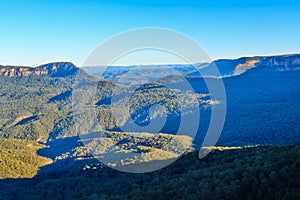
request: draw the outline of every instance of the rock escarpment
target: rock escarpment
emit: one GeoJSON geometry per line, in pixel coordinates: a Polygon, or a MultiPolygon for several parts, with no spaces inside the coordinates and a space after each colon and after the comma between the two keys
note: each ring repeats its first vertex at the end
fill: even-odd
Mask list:
{"type": "Polygon", "coordinates": [[[16,66],[4,66],[0,65],[0,75],[11,77],[20,77],[34,75],[38,75],[36,76],[43,75],[48,75],[54,77],[62,77],[72,75],[76,73],[76,72],[80,69],[73,64],[68,62],[58,62],[56,63],[51,63],[39,66],[34,68],[30,67],[16,66]]]}

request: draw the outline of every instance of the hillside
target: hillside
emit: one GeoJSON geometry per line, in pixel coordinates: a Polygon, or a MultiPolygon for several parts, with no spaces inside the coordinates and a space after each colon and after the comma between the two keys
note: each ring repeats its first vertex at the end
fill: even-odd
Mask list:
{"type": "Polygon", "coordinates": [[[4,139],[0,139],[0,179],[7,178],[31,178],[37,174],[40,167],[45,166],[43,165],[51,164],[51,160],[41,156],[37,155],[37,150],[44,148],[44,146],[35,142],[25,141],[26,140],[4,139]]]}
{"type": "MultiPolygon", "coordinates": [[[[47,199],[51,198],[80,199],[127,199],[154,198],[165,199],[170,196],[179,199],[216,199],[298,199],[299,177],[297,171],[299,167],[300,116],[300,81],[299,54],[286,56],[258,57],[215,61],[222,75],[227,97],[227,102],[212,98],[205,83],[213,83],[219,79],[211,76],[202,77],[193,73],[193,66],[172,65],[168,66],[184,73],[191,88],[175,89],[171,87],[181,85],[184,77],[167,75],[164,79],[142,85],[122,85],[112,81],[122,73],[122,67],[114,69],[107,75],[108,81],[89,76],[86,72],[70,63],[52,63],[34,68],[26,67],[0,66],[0,147],[1,163],[0,178],[7,178],[0,181],[0,199],[47,199]],[[193,149],[201,146],[210,122],[211,112],[214,107],[226,103],[227,108],[226,121],[217,145],[231,147],[206,147],[214,151],[199,161],[198,152],[193,149]],[[145,174],[133,174],[116,171],[106,166],[125,171],[152,171],[153,167],[158,167],[163,163],[173,163],[166,168],[145,174]],[[189,127],[198,118],[195,114],[200,115],[199,129],[191,133],[189,127]],[[178,131],[183,117],[187,118],[186,129],[178,131]],[[158,122],[165,122],[162,127],[158,122]],[[249,145],[253,146],[250,148],[242,148],[249,145]],[[151,123],[156,125],[148,128],[151,123]],[[199,109],[199,113],[194,112],[199,109]]],[[[160,75],[160,69],[157,65],[151,75],[160,75]]],[[[212,64],[207,63],[196,65],[199,69],[212,64]]],[[[140,71],[128,80],[141,75],[140,71]]]]}
{"type": "Polygon", "coordinates": [[[168,199],[171,197],[175,199],[299,199],[300,195],[299,191],[300,177],[298,171],[300,163],[300,144],[279,147],[271,146],[263,146],[221,151],[215,150],[202,160],[198,159],[198,152],[193,152],[186,155],[164,169],[149,173],[137,174],[123,173],[98,164],[96,161],[87,167],[78,167],[85,165],[80,161],[73,162],[73,168],[67,168],[59,172],[47,174],[40,174],[32,179],[22,180],[4,180],[0,181],[1,193],[1,197],[5,199],[100,199],[168,199]]]}
{"type": "MultiPolygon", "coordinates": [[[[47,73],[41,74],[36,73],[27,75],[18,76],[18,73],[14,73],[15,67],[4,67],[3,69],[9,69],[10,73],[0,75],[0,88],[1,92],[0,99],[0,136],[4,138],[14,138],[27,139],[45,142],[52,139],[75,136],[79,133],[75,125],[77,115],[83,112],[80,108],[72,107],[72,99],[79,99],[81,105],[85,104],[95,107],[96,117],[98,120],[98,131],[107,130],[119,130],[118,128],[125,125],[130,116],[138,123],[142,121],[149,121],[150,118],[158,118],[166,114],[177,114],[183,112],[183,108],[178,108],[179,98],[174,98],[174,95],[180,95],[184,105],[190,108],[199,104],[204,107],[213,103],[207,98],[207,94],[193,94],[188,91],[169,90],[164,87],[154,87],[150,84],[138,89],[135,87],[125,87],[109,81],[103,81],[89,76],[83,71],[68,63],[54,63],[34,68],[25,68],[30,71],[34,71],[42,69],[46,69],[47,73]],[[154,117],[148,115],[151,106],[162,103],[166,104],[166,110],[156,110],[153,114],[154,117]],[[114,110],[112,111],[109,105],[112,98],[116,99],[113,104],[114,110]],[[79,82],[80,87],[76,87],[76,81],[78,81],[78,76],[83,79],[79,82]],[[113,115],[113,112],[122,113],[120,116],[113,115]],[[134,92],[135,94],[130,100],[129,95],[134,92]]],[[[86,126],[80,126],[83,130],[86,126]]]]}
{"type": "MultiPolygon", "coordinates": [[[[165,87],[176,85],[182,79],[177,77],[167,77],[157,82],[140,87],[136,86],[129,87],[120,85],[110,81],[103,81],[89,76],[82,70],[69,63],[54,63],[32,68],[25,67],[30,71],[46,69],[48,74],[31,74],[27,76],[9,76],[4,74],[0,75],[0,110],[0,136],[6,138],[16,138],[27,139],[44,142],[61,138],[77,136],[79,128],[84,132],[91,126],[90,122],[91,116],[79,118],[79,114],[83,112],[80,106],[77,110],[72,107],[72,99],[79,99],[81,105],[90,105],[96,114],[92,117],[98,120],[97,131],[119,131],[124,128],[129,132],[147,132],[131,124],[135,123],[142,127],[147,125],[151,122],[158,122],[167,116],[166,125],[156,132],[173,134],[177,133],[182,114],[188,117],[193,115],[185,114],[199,105],[201,118],[200,126],[194,144],[200,145],[210,122],[211,108],[221,102],[209,96],[205,81],[214,82],[215,78],[187,77],[189,82],[196,93],[186,90],[171,90],[165,87]],[[85,84],[84,87],[74,87],[79,74],[85,84]],[[161,104],[165,107],[154,107],[161,104]]],[[[288,55],[284,56],[242,58],[235,60],[219,60],[214,62],[224,75],[228,72],[233,73],[237,70],[244,71],[240,75],[229,77],[223,79],[226,90],[227,102],[227,115],[224,129],[217,145],[230,145],[276,144],[281,145],[300,141],[298,117],[300,112],[299,99],[300,84],[299,79],[299,55],[288,55]]],[[[191,69],[190,67],[175,65],[169,66],[189,74],[191,69]]],[[[20,69],[23,67],[12,67],[6,66],[5,69],[20,69]]],[[[154,68],[159,74],[159,65],[154,68]]],[[[120,66],[115,72],[120,71],[120,66]]]]}
{"type": "Polygon", "coordinates": [[[177,136],[166,134],[132,133],[109,132],[95,133],[91,135],[87,135],[80,137],[70,137],[49,142],[46,147],[33,141],[10,139],[0,139],[0,164],[1,168],[0,173],[0,179],[7,178],[31,178],[36,175],[40,167],[44,168],[40,173],[44,173],[50,171],[60,172],[69,168],[73,168],[73,161],[81,161],[86,165],[95,162],[96,157],[109,166],[120,169],[125,168],[132,164],[144,164],[156,160],[162,161],[169,159],[176,159],[187,151],[189,152],[194,150],[191,138],[184,136],[177,136]]]}

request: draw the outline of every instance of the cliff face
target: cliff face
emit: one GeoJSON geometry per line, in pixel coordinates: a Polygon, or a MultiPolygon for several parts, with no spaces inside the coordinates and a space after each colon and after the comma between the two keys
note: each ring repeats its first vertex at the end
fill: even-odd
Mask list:
{"type": "Polygon", "coordinates": [[[284,56],[276,56],[266,57],[263,59],[262,60],[261,65],[262,67],[266,67],[270,70],[283,71],[291,71],[300,70],[300,55],[286,55],[284,56]]]}
{"type": "Polygon", "coordinates": [[[35,68],[18,66],[1,66],[0,64],[0,75],[4,76],[13,77],[20,77],[34,75],[48,75],[54,77],[60,77],[69,76],[74,74],[80,69],[73,64],[68,62],[60,62],[58,63],[52,63],[44,65],[39,66],[35,68]]]}
{"type": "MultiPolygon", "coordinates": [[[[220,73],[220,75],[224,77],[229,76],[238,75],[242,74],[248,70],[254,68],[256,68],[256,70],[268,71],[272,72],[273,71],[296,71],[300,70],[300,55],[294,54],[296,55],[285,55],[273,56],[269,56],[245,57],[241,58],[232,60],[225,59],[219,60],[217,60],[213,62],[217,67],[220,73]]],[[[204,74],[210,75],[210,69],[209,67],[207,68],[200,71],[204,74]]]]}
{"type": "Polygon", "coordinates": [[[247,58],[243,63],[239,64],[235,67],[235,69],[233,73],[233,75],[238,75],[243,73],[249,69],[253,68],[255,67],[257,63],[261,62],[261,60],[257,58],[247,58]]]}
{"type": "MultiPolygon", "coordinates": [[[[283,55],[281,56],[271,56],[265,57],[261,56],[253,57],[245,57],[237,59],[231,60],[223,59],[214,61],[212,64],[216,65],[219,71],[221,76],[228,76],[237,75],[241,74],[245,72],[249,69],[254,68],[262,69],[264,71],[296,71],[300,70],[300,55],[283,55]]],[[[0,65],[0,75],[4,76],[13,77],[20,77],[34,75],[48,75],[54,77],[63,77],[72,75],[81,70],[73,64],[68,62],[58,62],[56,63],[52,63],[39,66],[35,68],[18,66],[4,66],[0,65]]],[[[109,73],[107,80],[114,80],[114,78],[123,74],[130,70],[127,66],[123,67],[119,67],[119,71],[115,66],[110,68],[114,70],[107,70],[106,73],[109,73]]],[[[177,66],[176,71],[181,71],[188,76],[199,76],[199,72],[186,68],[186,66],[177,66]]],[[[209,65],[207,66],[209,67],[201,69],[202,75],[209,76],[213,76],[215,73],[211,73],[209,65]]],[[[148,76],[152,77],[152,73],[148,76]]],[[[96,70],[97,73],[97,67],[96,70]]]]}

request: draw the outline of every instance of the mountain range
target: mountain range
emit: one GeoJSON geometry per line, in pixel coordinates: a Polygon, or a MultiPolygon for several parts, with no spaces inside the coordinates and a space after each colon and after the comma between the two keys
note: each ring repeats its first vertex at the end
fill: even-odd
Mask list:
{"type": "Polygon", "coordinates": [[[270,56],[266,57],[262,56],[250,57],[244,57],[236,59],[222,59],[214,61],[210,63],[183,64],[171,65],[163,64],[165,65],[146,65],[124,66],[111,66],[107,67],[99,66],[100,67],[95,66],[91,67],[85,66],[82,68],[90,74],[97,77],[101,78],[105,80],[109,80],[117,82],[122,78],[122,80],[125,84],[134,85],[136,84],[134,79],[135,76],[140,78],[142,77],[149,82],[155,80],[155,76],[162,77],[172,73],[177,74],[175,73],[181,74],[187,77],[229,77],[238,75],[242,74],[251,69],[256,68],[263,68],[269,71],[293,71],[300,70],[299,66],[300,64],[299,55],[295,54],[290,55],[276,56],[270,56]],[[132,81],[124,81],[124,75],[129,72],[131,72],[126,76],[133,76],[132,81]],[[212,70],[210,70],[214,67],[218,68],[218,73],[212,70]]]}
{"type": "Polygon", "coordinates": [[[35,199],[59,197],[82,199],[140,199],[142,194],[147,194],[149,199],[173,196],[177,198],[196,198],[200,195],[205,199],[219,198],[224,199],[253,199],[257,198],[270,199],[297,199],[299,195],[299,176],[297,172],[299,164],[300,120],[300,55],[294,55],[245,57],[233,60],[218,60],[211,63],[204,63],[192,65],[119,66],[99,67],[78,67],[68,62],[50,63],[33,68],[20,66],[0,66],[0,179],[0,199],[35,199]],[[227,108],[224,127],[215,147],[203,147],[202,150],[213,152],[199,161],[196,150],[201,147],[210,123],[213,109],[225,103],[227,108]],[[179,160],[164,169],[146,174],[130,174],[116,171],[106,166],[120,169],[133,169],[137,166],[148,169],[160,162],[170,162],[182,156],[179,160]],[[213,84],[222,80],[226,91],[226,101],[214,97],[207,88],[207,83],[213,84]],[[199,117],[198,128],[195,133],[179,132],[180,122],[184,115],[191,123],[199,117]],[[161,120],[165,122],[162,127],[142,129],[152,123],[160,124],[161,120]],[[170,89],[181,85],[185,79],[192,88],[170,89]],[[220,73],[214,73],[213,67],[217,68],[220,73]],[[104,166],[97,158],[106,162],[104,166]],[[200,117],[195,114],[198,109],[200,117]]]}
{"type": "MultiPolygon", "coordinates": [[[[97,87],[97,91],[91,105],[96,105],[100,127],[100,130],[113,131],[120,131],[119,127],[123,128],[131,117],[136,123],[144,126],[157,118],[167,115],[168,119],[161,132],[170,134],[176,133],[177,123],[183,111],[180,107],[173,93],[164,87],[154,87],[149,83],[153,78],[153,70],[145,70],[149,68],[154,69],[155,75],[164,78],[153,83],[159,85],[164,84],[166,66],[140,66],[108,67],[103,74],[106,80],[95,78],[98,67],[87,67],[79,68],[71,63],[52,63],[39,66],[35,68],[10,66],[0,66],[1,93],[0,98],[1,117],[0,124],[0,136],[6,138],[18,138],[36,140],[46,142],[58,138],[73,136],[78,134],[74,124],[74,110],[72,110],[72,97],[74,98],[74,85],[79,76],[86,77],[91,87],[97,87]],[[141,87],[134,84],[130,87],[114,83],[118,78],[129,72],[132,79],[141,80],[141,71],[145,72],[144,76],[147,84],[141,87]],[[149,114],[149,108],[162,101],[167,107],[167,111],[157,110],[149,114]],[[111,102],[117,111],[122,114],[118,117],[112,115],[109,105],[111,102]],[[128,100],[128,95],[131,91],[135,91],[135,97],[128,100]],[[141,94],[147,101],[141,100],[141,94]]],[[[256,57],[241,58],[234,60],[218,60],[211,63],[191,65],[167,65],[168,68],[184,75],[191,85],[195,93],[187,91],[180,91],[185,98],[184,104],[192,108],[196,102],[190,99],[196,99],[201,109],[201,124],[194,143],[200,145],[210,120],[210,109],[219,100],[211,98],[205,84],[207,79],[213,81],[214,74],[209,74],[212,64],[217,67],[223,80],[226,91],[227,101],[227,115],[224,129],[219,141],[219,145],[248,144],[284,144],[300,141],[299,136],[299,93],[300,55],[282,55],[284,56],[256,57]],[[241,133],[248,127],[247,133],[241,133]],[[267,123],[269,130],[265,129],[267,123]]],[[[176,82],[181,81],[174,76],[166,82],[176,82]]],[[[82,89],[79,93],[85,94],[88,96],[82,89]]]]}

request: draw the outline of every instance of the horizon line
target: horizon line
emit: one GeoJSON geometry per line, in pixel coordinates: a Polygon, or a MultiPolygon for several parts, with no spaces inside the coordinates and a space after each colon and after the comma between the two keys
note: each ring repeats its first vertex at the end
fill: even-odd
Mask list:
{"type": "Polygon", "coordinates": [[[78,65],[68,59],[64,60],[51,61],[40,64],[35,66],[25,65],[16,65],[12,64],[4,65],[0,63],[0,66],[3,67],[27,67],[34,68],[49,64],[56,63],[70,63],[80,68],[87,67],[126,67],[145,66],[150,66],[169,65],[193,65],[210,63],[215,62],[219,60],[235,60],[243,58],[253,58],[268,57],[287,56],[292,56],[299,55],[300,57],[300,52],[296,52],[294,53],[271,54],[257,55],[248,55],[250,56],[245,55],[237,57],[219,58],[213,59],[210,61],[205,62],[187,63],[178,63],[180,62],[174,63],[149,63],[135,64],[137,63],[129,64],[121,64],[105,66],[99,65],[88,66],[82,65],[78,65]]]}

